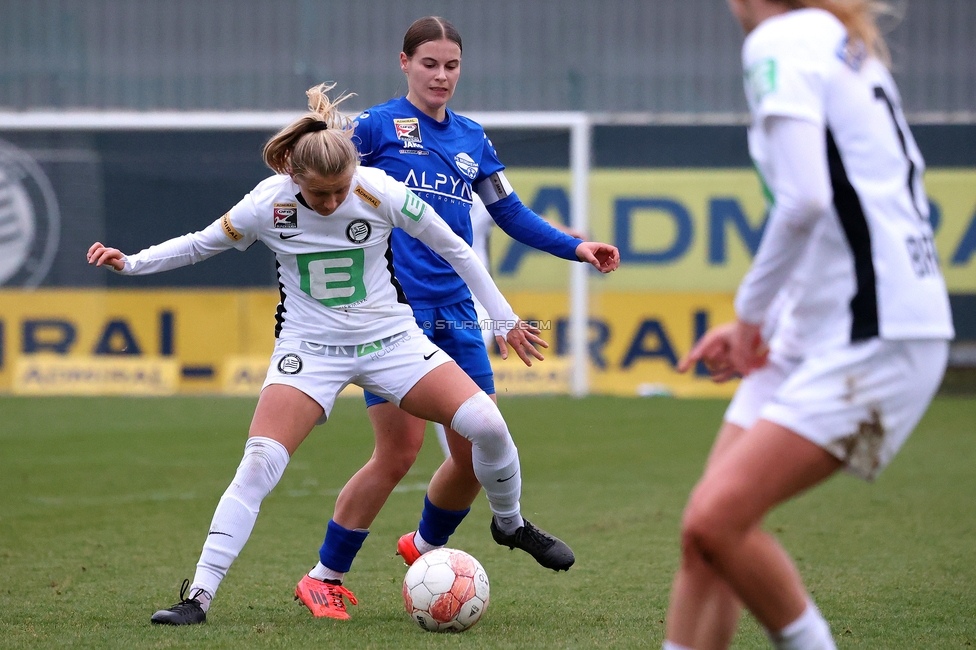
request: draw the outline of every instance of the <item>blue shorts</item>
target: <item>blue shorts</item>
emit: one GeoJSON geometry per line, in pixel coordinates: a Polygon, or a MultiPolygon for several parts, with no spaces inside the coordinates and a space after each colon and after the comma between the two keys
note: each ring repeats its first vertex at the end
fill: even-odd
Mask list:
{"type": "MultiPolygon", "coordinates": [[[[427,337],[454,359],[465,373],[483,390],[489,395],[495,393],[493,373],[482,333],[472,300],[468,298],[460,302],[442,307],[427,309],[414,309],[414,315],[417,323],[427,337]]],[[[383,398],[368,391],[364,391],[367,407],[388,401],[383,398]]]]}

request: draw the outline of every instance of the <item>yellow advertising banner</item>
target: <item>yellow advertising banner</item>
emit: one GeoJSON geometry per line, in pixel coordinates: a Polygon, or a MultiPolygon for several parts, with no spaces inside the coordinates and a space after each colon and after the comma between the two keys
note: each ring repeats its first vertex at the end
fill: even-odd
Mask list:
{"type": "MultiPolygon", "coordinates": [[[[237,291],[73,290],[0,291],[0,391],[36,394],[169,392],[256,395],[263,382],[273,344],[274,318],[278,295],[274,289],[237,291]]],[[[731,394],[731,385],[716,386],[695,371],[683,376],[675,372],[676,363],[708,325],[728,319],[732,314],[730,293],[604,292],[593,295],[589,323],[589,376],[593,392],[626,395],[727,395],[731,394]]],[[[568,301],[565,292],[518,292],[507,295],[521,317],[538,321],[550,346],[546,360],[527,368],[514,356],[505,361],[493,356],[499,394],[532,394],[568,391],[568,301]]],[[[345,394],[358,395],[357,388],[345,394]]]]}
{"type": "Polygon", "coordinates": [[[179,388],[179,369],[176,360],[162,360],[158,358],[54,357],[44,354],[18,358],[14,373],[12,392],[18,395],[170,395],[177,393],[179,388]]]}
{"type": "MultiPolygon", "coordinates": [[[[595,169],[590,176],[589,230],[590,238],[615,244],[621,252],[621,268],[611,275],[593,279],[593,291],[734,292],[749,265],[760,240],[766,208],[756,175],[749,169],[595,169]]],[[[952,170],[928,170],[925,178],[943,271],[951,293],[976,293],[976,169],[952,170]]],[[[566,263],[514,241],[496,228],[491,241],[492,270],[502,290],[564,290],[566,283],[566,263]]],[[[523,202],[553,221],[569,222],[569,198],[570,176],[568,170],[540,170],[514,169],[506,172],[523,202]]]]}
{"type": "MultiPolygon", "coordinates": [[[[176,387],[183,393],[219,391],[222,386],[222,368],[227,359],[235,355],[270,356],[274,341],[275,311],[278,300],[277,290],[262,289],[231,291],[200,290],[68,290],[0,291],[0,390],[10,391],[14,389],[16,369],[22,360],[65,359],[87,364],[91,358],[112,361],[155,359],[177,363],[176,387]]],[[[132,392],[140,392],[134,383],[132,392]]]]}
{"type": "MultiPolygon", "coordinates": [[[[606,292],[592,296],[588,328],[588,374],[591,393],[627,396],[730,397],[737,383],[713,384],[702,366],[683,374],[676,372],[677,362],[689,352],[694,342],[709,326],[733,319],[732,294],[716,293],[606,292]]],[[[569,315],[566,293],[536,292],[509,292],[505,295],[521,318],[537,322],[550,347],[545,353],[548,358],[533,365],[537,372],[544,372],[551,359],[557,361],[556,369],[563,373],[563,381],[567,380],[568,329],[569,315]]],[[[495,356],[492,364],[500,381],[496,387],[500,395],[505,393],[504,380],[507,374],[520,372],[521,361],[514,356],[505,361],[495,356]]]]}

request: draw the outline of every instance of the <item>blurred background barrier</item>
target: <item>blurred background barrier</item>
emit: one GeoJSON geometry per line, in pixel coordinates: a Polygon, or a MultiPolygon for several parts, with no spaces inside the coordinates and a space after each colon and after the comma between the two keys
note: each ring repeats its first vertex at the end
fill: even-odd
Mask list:
{"type": "MultiPolygon", "coordinates": [[[[765,206],[746,149],[738,25],[716,0],[639,0],[452,3],[445,0],[375,3],[299,0],[240,0],[139,2],[135,0],[0,0],[0,248],[0,392],[13,390],[16,364],[32,355],[176,360],[178,391],[254,392],[264,374],[256,360],[270,351],[277,283],[272,254],[262,246],[224,253],[199,266],[133,279],[86,266],[85,251],[96,239],[127,252],[209,225],[269,173],[259,159],[264,141],[304,108],[304,89],[328,78],[357,93],[349,108],[363,108],[406,90],[397,62],[403,30],[416,18],[431,13],[445,15],[464,36],[464,70],[452,108],[461,113],[496,116],[488,131],[523,202],[552,220],[570,223],[577,202],[591,236],[619,246],[623,264],[612,276],[587,275],[585,309],[574,309],[567,283],[569,264],[514,243],[496,229],[491,242],[492,272],[521,316],[545,321],[557,360],[573,352],[572,323],[586,330],[576,352],[587,361],[589,391],[619,394],[729,394],[698,376],[677,377],[672,367],[707,325],[731,317],[731,299],[763,232],[765,206]],[[525,110],[582,111],[587,126],[585,191],[579,194],[570,132],[555,123],[503,128],[525,110]]],[[[891,3],[905,18],[886,23],[902,100],[929,168],[925,180],[959,340],[953,348],[954,386],[976,388],[976,5],[966,0],[891,3]]],[[[561,361],[546,373],[513,375],[508,365],[498,367],[514,391],[564,390],[566,373],[561,361]]]]}
{"type": "MultiPolygon", "coordinates": [[[[404,32],[413,20],[431,14],[444,16],[458,27],[464,43],[463,74],[452,106],[458,111],[569,110],[596,113],[649,113],[685,115],[744,113],[740,60],[741,30],[722,0],[494,0],[490,3],[443,0],[399,0],[392,2],[333,0],[0,0],[0,104],[11,109],[248,110],[303,110],[305,88],[329,79],[358,94],[353,107],[364,108],[406,92],[398,60],[404,32]]],[[[895,14],[883,21],[895,63],[896,76],[908,113],[971,114],[976,110],[976,4],[970,0],[889,0],[895,14]]]]}

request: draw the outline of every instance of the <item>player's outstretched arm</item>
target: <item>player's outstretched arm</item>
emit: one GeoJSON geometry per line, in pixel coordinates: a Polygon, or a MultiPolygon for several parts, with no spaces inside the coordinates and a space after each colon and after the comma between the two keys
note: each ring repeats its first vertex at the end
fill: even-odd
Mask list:
{"type": "Polygon", "coordinates": [[[87,255],[88,263],[97,266],[107,265],[117,271],[123,271],[125,263],[125,256],[120,250],[113,248],[108,248],[99,242],[95,242],[89,249],[87,255]]]}
{"type": "Polygon", "coordinates": [[[584,241],[577,246],[576,251],[576,256],[580,261],[589,263],[602,273],[608,273],[614,271],[619,266],[620,258],[618,249],[614,246],[598,242],[584,241]]]}

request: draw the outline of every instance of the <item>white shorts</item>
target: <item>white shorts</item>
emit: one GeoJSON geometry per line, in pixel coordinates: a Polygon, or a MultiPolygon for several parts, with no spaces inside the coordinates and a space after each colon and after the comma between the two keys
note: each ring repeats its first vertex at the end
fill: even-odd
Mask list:
{"type": "Polygon", "coordinates": [[[324,412],[317,424],[323,424],[331,412],[337,395],[351,382],[398,405],[404,396],[432,369],[454,360],[427,338],[419,328],[415,326],[407,331],[371,343],[344,346],[324,345],[302,341],[279,340],[276,344],[262,389],[271,384],[281,384],[291,386],[305,393],[321,405],[324,412]]]}
{"type": "Polygon", "coordinates": [[[847,471],[871,481],[884,469],[904,443],[926,410],[941,382],[948,358],[948,342],[943,340],[891,341],[872,339],[867,341],[835,349],[798,361],[772,357],[770,364],[743,380],[726,414],[726,421],[748,428],[760,417],[783,426],[820,446],[843,462],[847,471]]]}
{"type": "Polygon", "coordinates": [[[771,351],[766,365],[742,379],[724,415],[725,421],[748,430],[759,418],[762,408],[768,403],[779,388],[800,363],[799,359],[782,357],[771,351]]]}

